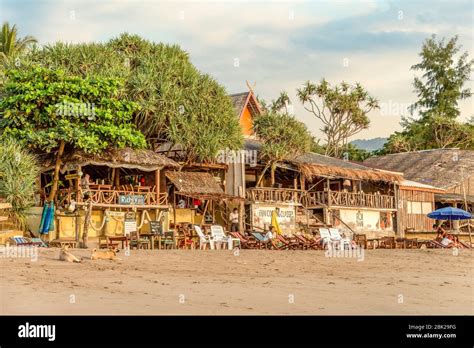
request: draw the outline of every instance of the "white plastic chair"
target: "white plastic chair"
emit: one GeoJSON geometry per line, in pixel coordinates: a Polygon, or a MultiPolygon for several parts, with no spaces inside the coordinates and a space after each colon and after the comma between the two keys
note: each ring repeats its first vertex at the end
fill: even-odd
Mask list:
{"type": "Polygon", "coordinates": [[[333,242],[336,242],[336,244],[344,249],[346,245],[350,248],[351,247],[351,243],[349,239],[347,238],[343,238],[337,228],[330,228],[329,231],[331,238],[333,242]]]}
{"type": "Polygon", "coordinates": [[[213,250],[214,248],[214,244],[210,237],[210,236],[204,234],[202,231],[201,227],[197,225],[194,225],[194,229],[198,235],[200,239],[200,244],[199,246],[201,250],[206,248],[207,243],[208,244],[210,245],[210,249],[213,250]]]}
{"type": "Polygon", "coordinates": [[[240,245],[240,240],[237,238],[233,238],[229,236],[226,235],[222,226],[218,225],[212,225],[211,228],[211,235],[214,242],[223,243],[227,243],[229,248],[227,249],[232,250],[234,245],[234,241],[239,247],[240,245]]]}
{"type": "Polygon", "coordinates": [[[328,246],[328,248],[332,247],[332,239],[330,234],[329,229],[325,228],[319,228],[319,232],[320,236],[323,241],[323,246],[328,246]]]}

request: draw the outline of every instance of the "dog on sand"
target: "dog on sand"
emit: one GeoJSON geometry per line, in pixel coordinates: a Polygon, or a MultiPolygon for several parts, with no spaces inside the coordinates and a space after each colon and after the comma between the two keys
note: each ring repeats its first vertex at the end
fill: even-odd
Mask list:
{"type": "Polygon", "coordinates": [[[69,247],[66,245],[67,246],[63,246],[60,251],[59,260],[74,263],[81,263],[82,261],[68,251],[69,247]]]}
{"type": "Polygon", "coordinates": [[[116,261],[117,260],[122,260],[116,256],[119,251],[118,249],[111,249],[103,250],[93,249],[91,253],[91,260],[112,260],[116,261]]]}

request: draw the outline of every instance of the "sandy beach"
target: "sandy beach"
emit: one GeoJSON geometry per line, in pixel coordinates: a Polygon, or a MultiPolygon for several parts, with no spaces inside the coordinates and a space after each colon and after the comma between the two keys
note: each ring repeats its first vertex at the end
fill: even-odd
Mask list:
{"type": "Polygon", "coordinates": [[[324,251],[289,251],[241,250],[238,256],[231,251],[167,250],[132,250],[130,256],[121,255],[122,261],[89,261],[90,250],[72,249],[75,255],[86,258],[79,265],[58,261],[59,249],[41,249],[37,261],[18,258],[0,258],[1,272],[0,288],[1,292],[0,313],[9,315],[32,314],[53,314],[74,315],[78,314],[183,315],[288,314],[321,315],[342,314],[403,314],[407,315],[440,314],[473,314],[473,266],[472,251],[461,250],[456,257],[451,250],[365,250],[364,259],[325,257],[324,251]]]}

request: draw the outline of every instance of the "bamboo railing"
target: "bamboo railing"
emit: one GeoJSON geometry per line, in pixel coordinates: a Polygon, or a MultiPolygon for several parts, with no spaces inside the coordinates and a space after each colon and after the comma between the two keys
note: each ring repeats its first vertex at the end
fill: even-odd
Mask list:
{"type": "Polygon", "coordinates": [[[104,189],[90,189],[81,193],[81,199],[79,200],[75,198],[75,193],[70,189],[64,189],[60,191],[59,200],[61,201],[66,197],[70,202],[73,197],[77,201],[85,203],[93,202],[91,204],[127,205],[168,205],[168,196],[166,192],[162,192],[158,193],[154,191],[139,192],[126,190],[104,189]]]}
{"type": "Polygon", "coordinates": [[[253,202],[290,203],[296,203],[301,204],[306,207],[327,206],[359,207],[383,209],[396,209],[395,196],[385,195],[374,193],[354,192],[332,191],[306,191],[284,188],[270,188],[260,187],[258,188],[251,188],[246,190],[246,199],[253,202]]]}

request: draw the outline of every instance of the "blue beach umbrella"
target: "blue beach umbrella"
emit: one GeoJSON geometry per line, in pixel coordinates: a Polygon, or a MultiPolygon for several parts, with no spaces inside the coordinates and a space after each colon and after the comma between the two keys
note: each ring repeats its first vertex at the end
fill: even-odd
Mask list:
{"type": "Polygon", "coordinates": [[[464,210],[457,208],[450,207],[446,207],[434,211],[426,215],[430,218],[438,220],[463,220],[470,219],[472,218],[472,214],[464,210]]]}

